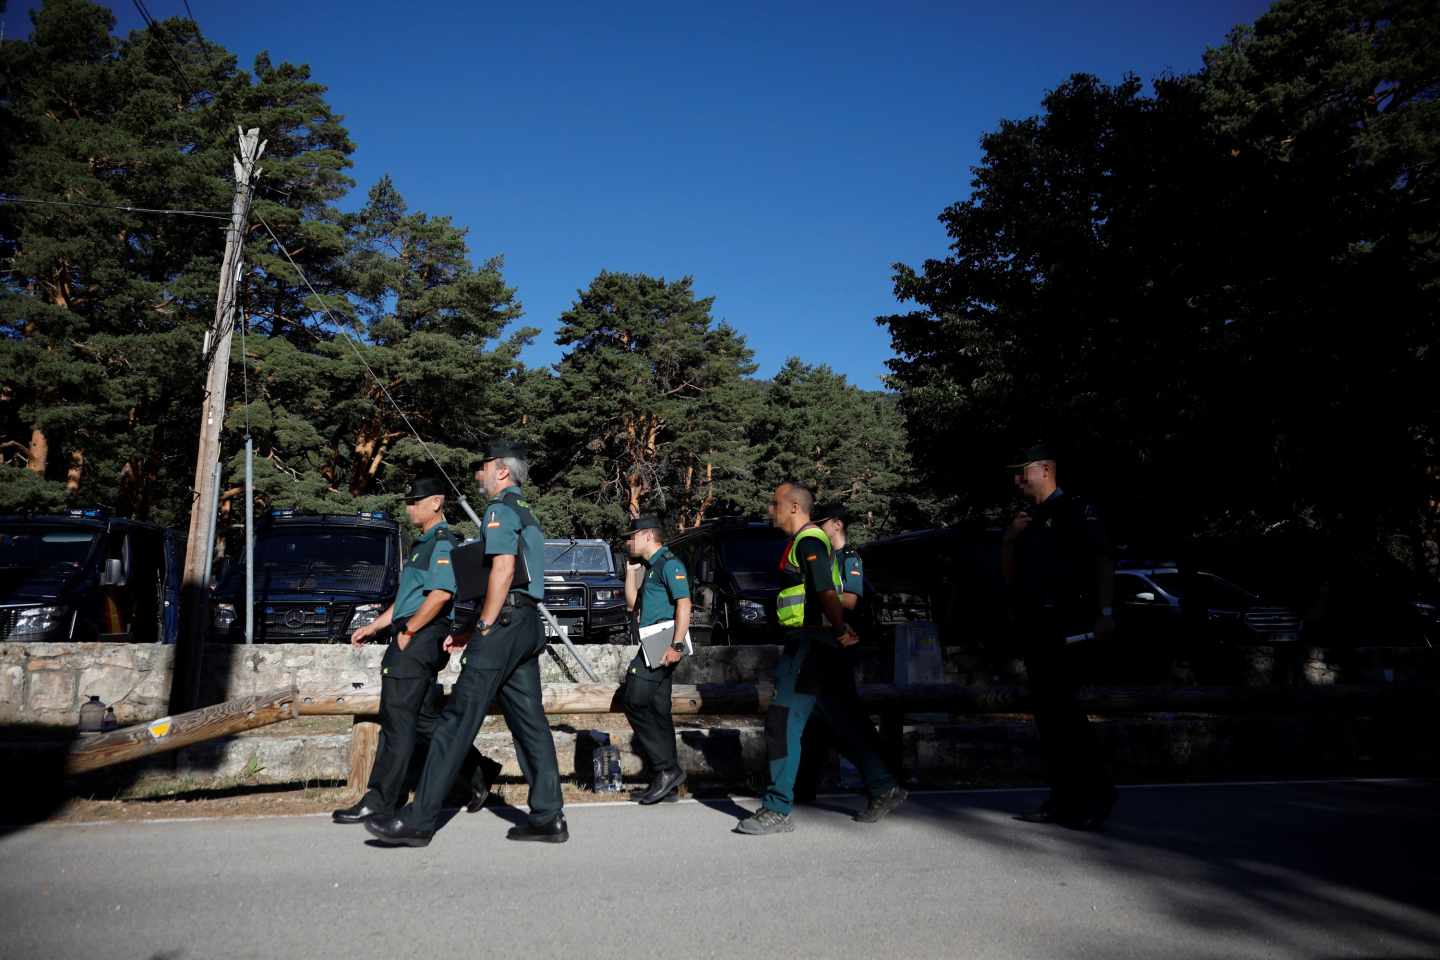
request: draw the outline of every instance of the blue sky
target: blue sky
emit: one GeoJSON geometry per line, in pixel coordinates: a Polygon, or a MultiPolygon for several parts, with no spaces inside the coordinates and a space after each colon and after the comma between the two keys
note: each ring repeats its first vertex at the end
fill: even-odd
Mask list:
{"type": "MultiPolygon", "coordinates": [[[[389,172],[412,208],[449,216],[466,228],[475,261],[501,253],[530,323],[544,331],[524,357],[529,364],[554,363],[561,353],[551,340],[557,317],[600,269],[694,278],[698,293],[715,297],[714,314],[747,335],[763,377],[772,375],[789,355],[830,365],[864,388],[879,388],[891,350],[887,333],[873,318],[906,309],[892,297],[891,264],[944,256],[946,238],[935,218],[946,205],[966,197],[980,137],[1003,119],[1034,115],[1044,92],[1079,70],[1117,81],[1127,70],[1145,77],[1193,70],[1234,24],[1253,21],[1268,4],[1235,0],[1069,4],[1048,0],[1003,3],[509,4],[444,0],[406,4],[327,0],[233,3],[190,0],[203,34],[238,54],[243,67],[263,48],[275,59],[310,64],[354,139],[355,205],[378,177],[389,172]]],[[[13,0],[4,16],[7,37],[25,36],[32,2],[13,0]]],[[[146,0],[155,18],[184,14],[183,0],[146,0]]],[[[142,23],[129,2],[112,4],[122,33],[142,23]]]]}

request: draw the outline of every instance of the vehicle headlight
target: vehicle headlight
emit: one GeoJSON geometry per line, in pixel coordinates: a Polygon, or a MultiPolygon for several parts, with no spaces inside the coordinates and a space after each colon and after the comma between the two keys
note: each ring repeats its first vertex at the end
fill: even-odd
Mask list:
{"type": "Polygon", "coordinates": [[[381,613],[383,607],[379,604],[363,604],[356,607],[346,631],[352,632],[359,628],[373,623],[381,613]]]}
{"type": "Polygon", "coordinates": [[[71,609],[67,606],[34,606],[20,609],[11,632],[11,636],[43,634],[62,627],[71,614],[71,609]]]}
{"type": "Polygon", "coordinates": [[[216,603],[212,610],[212,626],[218,630],[227,630],[238,620],[235,605],[228,603],[216,603]]]}
{"type": "Polygon", "coordinates": [[[747,623],[759,623],[765,621],[765,609],[763,603],[743,599],[738,601],[738,612],[741,620],[747,623]]]}
{"type": "Polygon", "coordinates": [[[619,600],[621,591],[613,588],[595,589],[592,593],[593,600],[598,604],[604,604],[613,603],[619,600]]]}

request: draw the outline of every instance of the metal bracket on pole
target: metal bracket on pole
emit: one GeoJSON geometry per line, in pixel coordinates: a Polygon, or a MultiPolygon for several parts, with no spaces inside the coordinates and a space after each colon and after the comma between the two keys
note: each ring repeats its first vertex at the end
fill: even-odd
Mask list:
{"type": "MultiPolygon", "coordinates": [[[[567,632],[562,630],[559,623],[542,601],[536,604],[540,612],[558,637],[562,640],[591,682],[599,682],[599,678],[589,663],[569,638],[567,632]]],[[[480,518],[473,510],[463,494],[457,499],[460,507],[474,524],[483,532],[484,526],[480,518]]]]}

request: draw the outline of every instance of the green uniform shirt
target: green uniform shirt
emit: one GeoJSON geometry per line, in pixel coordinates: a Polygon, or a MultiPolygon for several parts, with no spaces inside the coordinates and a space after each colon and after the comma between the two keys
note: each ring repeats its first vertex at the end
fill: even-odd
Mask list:
{"type": "Polygon", "coordinates": [[[520,497],[519,506],[528,510],[530,505],[524,500],[518,485],[504,488],[485,508],[483,535],[486,555],[523,555],[530,578],[528,586],[511,588],[516,591],[526,593],[537,600],[544,600],[544,534],[537,521],[526,525],[518,511],[501,500],[505,495],[512,492],[520,497]]]}
{"type": "Polygon", "coordinates": [[[689,598],[688,573],[683,563],[665,546],[661,546],[646,563],[648,569],[642,584],[639,599],[637,625],[643,627],[673,619],[675,607],[679,600],[689,598]]]}
{"type": "Polygon", "coordinates": [[[839,566],[843,591],[860,597],[864,596],[864,587],[863,566],[861,558],[855,548],[848,544],[835,552],[835,558],[839,566]]]}
{"type": "MultiPolygon", "coordinates": [[[[457,588],[450,556],[455,542],[447,524],[443,521],[434,526],[413,544],[402,569],[394,609],[394,618],[406,618],[414,614],[422,605],[425,595],[432,590],[442,590],[454,595],[457,588]]],[[[451,617],[452,604],[447,603],[436,619],[451,617]]]]}

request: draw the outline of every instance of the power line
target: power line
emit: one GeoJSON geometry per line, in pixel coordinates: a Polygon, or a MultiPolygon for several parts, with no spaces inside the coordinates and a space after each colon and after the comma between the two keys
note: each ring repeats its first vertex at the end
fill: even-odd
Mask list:
{"type": "Polygon", "coordinates": [[[66,201],[18,197],[7,195],[0,195],[0,202],[7,203],[114,210],[137,213],[190,216],[229,221],[232,214],[222,211],[212,211],[181,209],[150,208],[82,201],[66,201]]]}
{"type": "Polygon", "coordinates": [[[175,67],[181,80],[188,89],[190,97],[195,100],[201,99],[202,93],[202,87],[194,82],[185,68],[172,52],[170,41],[159,28],[159,24],[151,15],[142,0],[132,0],[133,4],[145,22],[148,28],[159,40],[160,45],[167,57],[175,67]]]}
{"type": "MultiPolygon", "coordinates": [[[[349,345],[364,369],[399,415],[416,440],[447,482],[460,498],[464,496],[463,492],[450,477],[386,386],[369,365],[353,339],[342,331],[336,331],[349,345]]],[[[273,241],[319,303],[332,324],[337,327],[342,326],[330,310],[326,301],[312,285],[305,274],[264,218],[255,212],[255,217],[266,230],[273,241]]]]}

